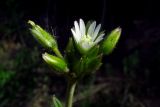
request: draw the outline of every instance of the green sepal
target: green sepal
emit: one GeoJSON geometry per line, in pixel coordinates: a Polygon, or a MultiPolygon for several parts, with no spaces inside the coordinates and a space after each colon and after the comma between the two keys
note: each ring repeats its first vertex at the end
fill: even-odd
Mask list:
{"type": "Polygon", "coordinates": [[[84,75],[93,73],[99,69],[99,67],[103,64],[101,62],[102,58],[102,54],[94,57],[87,58],[89,57],[82,57],[75,65],[73,70],[74,70],[78,78],[82,78],[84,75]]]}
{"type": "Polygon", "coordinates": [[[59,100],[54,96],[53,95],[52,103],[52,107],[63,107],[62,103],[59,101],[61,100],[59,100]]]}
{"type": "Polygon", "coordinates": [[[85,62],[86,67],[85,70],[86,68],[85,74],[93,73],[99,69],[102,64],[101,62],[102,58],[102,54],[100,55],[99,55],[95,57],[90,58],[86,58],[86,62],[85,60],[86,64],[85,62]]]}
{"type": "Polygon", "coordinates": [[[99,47],[100,49],[99,45],[96,45],[94,46],[90,49],[89,50],[86,54],[85,57],[92,58],[92,57],[96,57],[99,53],[99,47]]]}
{"type": "Polygon", "coordinates": [[[33,21],[29,20],[28,23],[30,26],[31,24],[31,28],[29,29],[31,33],[34,37],[43,47],[47,48],[52,49],[56,47],[57,47],[57,43],[54,37],[42,28],[38,25],[36,25],[33,21]]]}
{"type": "Polygon", "coordinates": [[[57,70],[55,71],[59,71],[56,73],[65,73],[69,72],[69,70],[67,66],[67,63],[62,59],[58,57],[51,55],[47,53],[43,53],[45,54],[42,54],[42,57],[44,60],[51,68],[57,70]]]}
{"type": "Polygon", "coordinates": [[[116,45],[120,37],[121,33],[121,27],[120,29],[119,27],[115,29],[111,31],[111,32],[108,36],[104,41],[102,45],[102,49],[104,54],[108,55],[108,54],[112,53],[112,52],[116,45]]]}
{"type": "Polygon", "coordinates": [[[79,44],[75,42],[74,42],[77,50],[79,50],[76,52],[82,54],[80,55],[84,55],[89,51],[87,50],[86,50],[79,45],[81,44],[79,44]]]}
{"type": "Polygon", "coordinates": [[[68,53],[70,53],[74,51],[73,40],[72,38],[69,38],[69,41],[66,47],[66,48],[65,52],[68,53]]]}
{"type": "Polygon", "coordinates": [[[75,44],[72,38],[70,38],[65,50],[65,58],[66,60],[70,66],[71,69],[79,59],[80,55],[81,54],[77,52],[79,51],[75,48],[75,44]]]}
{"type": "Polygon", "coordinates": [[[75,44],[72,38],[69,38],[69,41],[66,47],[65,52],[67,55],[72,57],[72,59],[74,55],[75,57],[77,53],[77,50],[75,48],[75,44]]]}
{"type": "Polygon", "coordinates": [[[75,70],[77,72],[75,72],[77,76],[77,77],[81,77],[79,76],[84,73],[86,69],[85,68],[85,61],[82,57],[77,64],[74,66],[76,67],[75,70]]]}

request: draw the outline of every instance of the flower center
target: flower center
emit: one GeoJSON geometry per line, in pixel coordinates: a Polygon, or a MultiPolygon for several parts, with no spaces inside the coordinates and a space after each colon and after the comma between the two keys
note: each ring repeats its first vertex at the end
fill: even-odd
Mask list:
{"type": "Polygon", "coordinates": [[[89,35],[84,35],[81,39],[81,41],[79,42],[84,43],[84,42],[89,44],[91,44],[89,45],[93,44],[92,39],[89,35]]]}
{"type": "Polygon", "coordinates": [[[81,38],[80,42],[81,46],[85,49],[87,49],[91,48],[94,44],[94,41],[93,43],[92,39],[90,35],[85,35],[81,38]]]}

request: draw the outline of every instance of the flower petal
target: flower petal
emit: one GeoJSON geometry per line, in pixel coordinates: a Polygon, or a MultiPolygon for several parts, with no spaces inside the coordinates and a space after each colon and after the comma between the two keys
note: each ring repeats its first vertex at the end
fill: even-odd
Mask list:
{"type": "Polygon", "coordinates": [[[85,24],[83,20],[81,18],[79,22],[80,24],[80,28],[81,36],[87,35],[85,33],[86,31],[85,24]]]}
{"type": "Polygon", "coordinates": [[[101,27],[101,24],[99,24],[96,28],[93,35],[92,40],[94,41],[98,35],[99,31],[101,27]]]}
{"type": "Polygon", "coordinates": [[[100,42],[103,38],[103,36],[106,34],[102,33],[104,34],[100,34],[94,42],[96,44],[100,42]]]}
{"type": "Polygon", "coordinates": [[[88,35],[92,37],[93,35],[93,33],[95,29],[96,25],[96,21],[94,21],[90,26],[88,30],[87,36],[88,35]]]}
{"type": "Polygon", "coordinates": [[[78,36],[75,32],[73,28],[71,30],[74,38],[77,43],[80,41],[79,37],[78,36]]]}
{"type": "Polygon", "coordinates": [[[77,21],[74,22],[75,28],[75,32],[77,36],[77,39],[80,40],[81,39],[81,35],[79,26],[77,22],[77,21]]]}

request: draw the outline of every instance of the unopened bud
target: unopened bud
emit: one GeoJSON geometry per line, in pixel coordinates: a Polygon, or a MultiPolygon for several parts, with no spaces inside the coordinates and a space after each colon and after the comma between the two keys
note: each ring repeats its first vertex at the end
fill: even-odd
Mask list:
{"type": "Polygon", "coordinates": [[[62,59],[58,57],[51,55],[47,53],[43,53],[45,54],[42,54],[42,57],[47,64],[52,68],[60,72],[57,73],[64,73],[65,71],[65,73],[69,71],[69,70],[65,61],[62,59]]]}
{"type": "Polygon", "coordinates": [[[112,31],[111,32],[108,36],[104,41],[102,45],[103,50],[104,54],[106,54],[107,55],[111,53],[115,47],[120,37],[121,33],[121,28],[117,27],[119,28],[117,28],[112,31]]]}
{"type": "Polygon", "coordinates": [[[57,43],[55,39],[52,35],[47,32],[42,28],[38,25],[37,25],[32,21],[30,20],[29,19],[28,24],[32,25],[31,26],[30,30],[35,39],[43,46],[46,48],[52,49],[56,47],[57,47],[57,43]]]}

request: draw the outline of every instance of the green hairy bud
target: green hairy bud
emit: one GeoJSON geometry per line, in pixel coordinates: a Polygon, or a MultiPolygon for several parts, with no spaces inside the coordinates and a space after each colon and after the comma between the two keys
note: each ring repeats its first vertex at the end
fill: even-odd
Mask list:
{"type": "Polygon", "coordinates": [[[108,54],[112,53],[112,52],[116,45],[120,37],[121,33],[121,27],[120,29],[119,27],[115,29],[111,31],[111,32],[108,36],[104,41],[102,45],[103,50],[104,54],[108,55],[108,54]]]}
{"type": "Polygon", "coordinates": [[[43,53],[45,54],[42,54],[42,57],[47,64],[52,68],[60,72],[57,73],[65,73],[69,72],[69,70],[65,61],[58,57],[51,55],[47,53],[43,53]]]}
{"type": "Polygon", "coordinates": [[[36,25],[33,21],[29,20],[28,22],[29,26],[30,24],[31,26],[30,30],[35,39],[43,46],[46,48],[52,49],[57,47],[57,43],[55,39],[52,35],[47,32],[42,28],[38,25],[36,25]]]}

